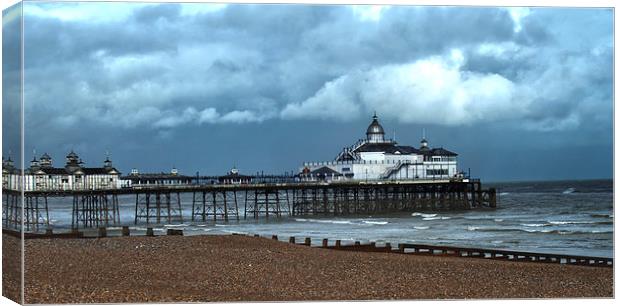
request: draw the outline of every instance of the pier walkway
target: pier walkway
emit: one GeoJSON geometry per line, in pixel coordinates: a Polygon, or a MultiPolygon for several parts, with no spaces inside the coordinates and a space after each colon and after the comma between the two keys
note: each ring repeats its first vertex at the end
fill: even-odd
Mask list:
{"type": "Polygon", "coordinates": [[[143,222],[150,224],[180,222],[188,218],[195,222],[200,222],[262,217],[267,218],[304,215],[341,215],[423,210],[465,210],[484,207],[495,208],[497,203],[495,189],[482,190],[480,180],[470,180],[398,181],[346,181],[324,182],[296,182],[226,185],[206,184],[194,185],[140,186],[124,188],[93,190],[41,190],[24,192],[21,200],[22,192],[3,189],[3,227],[8,228],[19,228],[22,222],[21,206],[23,202],[25,231],[39,231],[49,228],[49,214],[48,199],[52,197],[72,198],[72,228],[90,228],[121,225],[118,196],[123,195],[135,196],[134,223],[143,222]],[[183,207],[188,205],[187,198],[191,198],[191,210],[188,216],[183,213],[183,207]]]}

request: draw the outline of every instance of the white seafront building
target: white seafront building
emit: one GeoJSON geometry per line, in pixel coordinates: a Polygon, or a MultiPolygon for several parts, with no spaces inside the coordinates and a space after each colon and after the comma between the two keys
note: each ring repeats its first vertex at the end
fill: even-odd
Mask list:
{"type": "Polygon", "coordinates": [[[3,161],[3,189],[14,190],[19,190],[23,180],[23,185],[24,191],[52,191],[75,190],[90,190],[113,189],[120,188],[120,172],[112,166],[112,162],[108,157],[104,162],[102,167],[98,168],[84,167],[84,164],[77,154],[72,151],[66,156],[66,162],[65,166],[61,168],[53,167],[52,159],[49,155],[45,153],[38,160],[35,156],[30,163],[30,167],[25,170],[22,177],[21,170],[15,168],[13,162],[10,157],[3,161]]]}
{"type": "Polygon", "coordinates": [[[366,138],[360,140],[352,146],[343,149],[333,161],[319,162],[305,162],[300,169],[300,181],[369,180],[437,180],[458,179],[462,178],[462,173],[457,172],[457,154],[442,148],[430,148],[427,140],[423,138],[419,148],[399,145],[395,140],[385,139],[385,133],[375,113],[366,132],[366,138]]]}

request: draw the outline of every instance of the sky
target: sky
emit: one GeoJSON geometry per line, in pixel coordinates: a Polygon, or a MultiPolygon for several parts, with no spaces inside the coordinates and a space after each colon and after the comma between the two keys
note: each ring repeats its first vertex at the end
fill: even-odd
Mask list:
{"type": "MultiPolygon", "coordinates": [[[[611,178],[613,159],[613,13],[611,9],[547,8],[297,5],[98,3],[28,3],[24,4],[24,39],[25,159],[48,152],[58,167],[64,165],[64,155],[74,149],[89,167],[100,166],[108,153],[118,169],[126,174],[134,167],[142,172],[167,171],[176,166],[183,174],[223,174],[236,165],[242,173],[297,171],[303,162],[333,160],[341,149],[362,138],[375,110],[389,138],[395,137],[400,144],[418,146],[424,130],[430,145],[458,152],[459,168],[487,181],[611,178]]],[[[6,120],[8,114],[19,112],[14,102],[19,64],[7,56],[3,61],[4,112],[3,155],[14,151],[16,120],[6,120]]],[[[3,33],[15,32],[16,19],[3,18],[3,33]]],[[[4,54],[18,54],[10,44],[3,43],[4,54]]]]}

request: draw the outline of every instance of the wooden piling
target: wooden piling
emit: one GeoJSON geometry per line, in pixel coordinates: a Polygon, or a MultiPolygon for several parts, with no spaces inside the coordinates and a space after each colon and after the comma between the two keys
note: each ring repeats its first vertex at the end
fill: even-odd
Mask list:
{"type": "Polygon", "coordinates": [[[323,239],[322,242],[322,247],[327,248],[328,246],[328,239],[323,239]]]}
{"type": "Polygon", "coordinates": [[[310,237],[306,237],[304,243],[304,245],[309,246],[311,246],[311,239],[310,237]]]}
{"type": "Polygon", "coordinates": [[[99,227],[98,230],[98,237],[101,238],[107,237],[107,231],[106,227],[99,227]]]}
{"type": "Polygon", "coordinates": [[[289,243],[295,244],[295,237],[289,237],[289,243]]]}
{"type": "Polygon", "coordinates": [[[129,226],[123,226],[122,229],[122,236],[130,236],[130,233],[129,226]]]}
{"type": "Polygon", "coordinates": [[[146,231],[146,236],[154,236],[154,232],[152,227],[148,227],[146,231]]]}

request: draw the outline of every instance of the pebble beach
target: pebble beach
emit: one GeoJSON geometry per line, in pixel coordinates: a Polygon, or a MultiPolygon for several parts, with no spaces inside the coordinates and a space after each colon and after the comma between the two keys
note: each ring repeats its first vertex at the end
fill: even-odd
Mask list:
{"type": "MultiPolygon", "coordinates": [[[[438,257],[383,253],[352,252],[315,248],[255,237],[226,235],[198,236],[117,237],[90,239],[27,239],[26,246],[25,303],[105,303],[259,301],[440,299],[468,299],[613,297],[613,268],[536,263],[514,262],[471,258],[438,257]]],[[[19,300],[19,249],[19,239],[3,234],[3,295],[14,300],[19,300]]]]}

